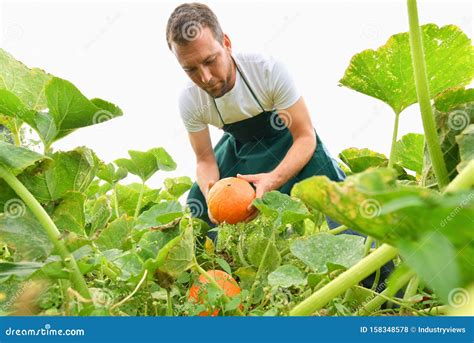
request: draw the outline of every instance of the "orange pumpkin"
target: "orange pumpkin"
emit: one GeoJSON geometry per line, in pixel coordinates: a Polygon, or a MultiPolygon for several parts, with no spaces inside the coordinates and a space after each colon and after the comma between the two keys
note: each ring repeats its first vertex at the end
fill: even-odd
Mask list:
{"type": "Polygon", "coordinates": [[[249,206],[255,198],[255,191],[251,185],[245,180],[233,177],[229,177],[220,180],[213,185],[208,194],[208,207],[212,216],[217,222],[221,223],[225,222],[231,224],[235,224],[246,220],[253,212],[248,210],[249,206]]]}
{"type": "MultiPolygon", "coordinates": [[[[220,270],[210,270],[206,272],[217,281],[216,282],[223,290],[225,295],[229,297],[235,296],[240,294],[241,290],[234,278],[225,272],[220,270]]],[[[203,299],[199,298],[200,287],[210,282],[208,280],[204,275],[200,275],[197,283],[192,285],[189,292],[189,300],[198,303],[203,303],[203,299]]],[[[209,311],[203,311],[199,313],[199,316],[209,316],[209,311]]],[[[211,315],[212,316],[217,316],[219,312],[219,309],[215,309],[211,315]]]]}

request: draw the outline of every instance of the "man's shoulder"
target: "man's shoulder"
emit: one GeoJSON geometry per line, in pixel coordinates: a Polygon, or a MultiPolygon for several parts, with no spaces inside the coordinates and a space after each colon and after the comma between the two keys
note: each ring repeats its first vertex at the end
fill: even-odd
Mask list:
{"type": "Polygon", "coordinates": [[[265,69],[272,68],[275,62],[275,58],[272,56],[264,53],[258,52],[238,52],[234,56],[236,60],[239,65],[245,66],[253,68],[261,68],[265,69]]]}

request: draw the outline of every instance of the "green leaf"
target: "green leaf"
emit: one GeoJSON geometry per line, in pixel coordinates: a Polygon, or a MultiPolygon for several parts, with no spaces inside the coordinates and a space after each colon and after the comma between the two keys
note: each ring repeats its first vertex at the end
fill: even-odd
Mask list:
{"type": "Polygon", "coordinates": [[[122,111],[117,107],[103,100],[97,99],[89,100],[70,82],[53,76],[46,87],[46,95],[49,112],[53,119],[58,132],[54,140],[64,137],[76,129],[104,122],[122,115],[122,111]]]}
{"type": "Polygon", "coordinates": [[[277,191],[272,191],[264,194],[263,198],[255,199],[253,205],[266,216],[274,219],[275,225],[278,228],[289,224],[293,224],[302,221],[310,216],[308,209],[298,200],[277,191]]]}
{"type": "Polygon", "coordinates": [[[271,272],[277,268],[281,263],[281,257],[279,252],[274,243],[275,242],[269,242],[269,238],[260,238],[251,240],[248,246],[248,257],[249,261],[254,267],[258,268],[262,261],[263,256],[268,244],[268,251],[264,261],[262,265],[264,271],[271,272]]]}
{"type": "Polygon", "coordinates": [[[180,203],[176,201],[164,201],[160,203],[153,206],[149,209],[145,211],[138,217],[137,222],[136,229],[144,229],[158,227],[163,225],[168,224],[178,218],[183,217],[183,209],[180,203]]]}
{"type": "MultiPolygon", "coordinates": [[[[130,216],[134,215],[135,208],[137,205],[139,195],[142,185],[141,183],[131,183],[133,184],[125,185],[117,184],[115,188],[116,192],[117,199],[121,213],[125,213],[130,216]]],[[[144,184],[145,189],[142,201],[142,208],[144,208],[151,202],[156,200],[159,194],[158,190],[151,189],[144,184]]]]}
{"type": "Polygon", "coordinates": [[[102,250],[115,249],[125,250],[128,246],[127,242],[129,241],[131,233],[134,223],[134,219],[130,217],[123,216],[123,217],[116,219],[109,224],[105,229],[101,231],[96,241],[97,246],[102,250]]]}
{"type": "MultiPolygon", "coordinates": [[[[436,124],[441,148],[450,180],[454,179],[458,172],[456,168],[461,161],[460,156],[459,147],[456,138],[465,129],[470,125],[474,125],[474,89],[466,89],[458,87],[447,90],[436,97],[433,105],[436,124]]],[[[425,152],[422,179],[425,186],[434,187],[438,184],[432,170],[432,166],[427,147],[425,147],[425,152]]]]}
{"type": "Polygon", "coordinates": [[[460,172],[470,161],[474,159],[474,124],[470,124],[460,135],[456,136],[456,143],[458,144],[460,157],[460,162],[457,166],[457,171],[460,172]]]}
{"type": "Polygon", "coordinates": [[[146,261],[148,259],[155,259],[161,249],[169,242],[173,239],[179,236],[179,230],[176,226],[175,228],[171,228],[164,231],[149,231],[143,234],[139,241],[137,245],[139,251],[138,253],[140,257],[146,261]]]}
{"type": "Polygon", "coordinates": [[[23,279],[27,277],[43,266],[43,263],[37,262],[0,262],[0,282],[3,282],[7,279],[13,276],[23,279]]]}
{"type": "Polygon", "coordinates": [[[45,167],[32,170],[27,170],[17,177],[39,201],[53,201],[61,199],[67,192],[71,191],[84,192],[88,187],[94,178],[97,168],[98,161],[96,156],[90,149],[83,147],[79,147],[74,150],[66,152],[58,152],[51,155],[52,163],[45,167]]]}
{"type": "MultiPolygon", "coordinates": [[[[409,33],[405,32],[391,36],[385,45],[380,47],[376,51],[369,49],[357,54],[353,57],[340,84],[357,91],[379,99],[391,106],[395,113],[401,113],[406,107],[417,102],[417,99],[409,40],[409,33]]],[[[429,87],[432,97],[450,87],[468,85],[474,76],[474,51],[470,39],[458,27],[451,25],[439,27],[432,23],[421,26],[429,87]]]]}
{"type": "Polygon", "coordinates": [[[268,275],[268,281],[270,286],[277,286],[285,288],[288,288],[292,286],[303,286],[307,284],[307,279],[305,274],[299,269],[295,266],[286,264],[288,265],[283,265],[278,268],[274,271],[268,275]]]}
{"type": "Polygon", "coordinates": [[[165,190],[160,193],[160,196],[163,196],[162,193],[167,192],[167,196],[169,193],[173,199],[177,199],[187,191],[190,189],[193,183],[191,179],[190,178],[186,176],[181,176],[183,177],[170,178],[166,178],[164,181],[165,190]]]}
{"type": "MultiPolygon", "coordinates": [[[[160,270],[174,278],[178,277],[181,273],[189,269],[193,265],[194,249],[194,242],[193,229],[191,225],[188,225],[184,232],[179,236],[180,238],[178,242],[171,247],[165,256],[163,264],[160,266],[160,270]]],[[[172,243],[174,241],[170,241],[168,244],[172,243]]],[[[165,247],[162,249],[166,249],[166,245],[165,247]]]]}
{"type": "Polygon", "coordinates": [[[123,179],[127,176],[128,172],[125,168],[120,168],[120,167],[116,169],[114,165],[111,163],[107,164],[102,164],[99,168],[97,172],[97,177],[105,181],[110,184],[114,184],[123,179]]]}
{"type": "Polygon", "coordinates": [[[17,147],[11,144],[0,141],[0,165],[6,168],[14,174],[18,174],[28,167],[31,166],[40,161],[46,159],[46,157],[42,155],[25,148],[17,147]]]}
{"type": "Polygon", "coordinates": [[[361,260],[364,256],[364,238],[359,236],[342,234],[343,235],[318,234],[311,236],[299,238],[290,244],[290,250],[292,254],[298,258],[308,266],[315,272],[324,274],[331,270],[329,266],[333,265],[349,268],[361,260]]]}
{"type": "Polygon", "coordinates": [[[362,149],[354,148],[347,148],[342,151],[339,155],[339,157],[350,169],[354,173],[358,173],[363,171],[369,168],[374,167],[387,166],[388,160],[386,156],[382,154],[378,153],[366,148],[362,149]]]}
{"type": "Polygon", "coordinates": [[[52,217],[53,220],[60,231],[67,231],[76,233],[85,237],[85,230],[84,232],[85,222],[84,204],[86,198],[84,194],[77,192],[67,192],[64,196],[59,204],[55,208],[52,217]]]}
{"type": "Polygon", "coordinates": [[[31,213],[26,209],[26,205],[18,199],[16,205],[11,201],[10,206],[18,206],[19,210],[5,211],[4,215],[0,215],[0,240],[15,248],[15,254],[18,259],[29,260],[36,260],[43,259],[49,255],[53,248],[52,243],[41,225],[31,213]]]}
{"type": "Polygon", "coordinates": [[[110,205],[109,200],[106,196],[102,196],[97,199],[90,201],[92,205],[91,209],[87,217],[87,221],[90,225],[90,235],[93,233],[98,232],[104,228],[112,215],[112,210],[110,205]]]}
{"type": "Polygon", "coordinates": [[[139,276],[142,272],[144,263],[142,259],[138,255],[138,254],[132,251],[127,251],[117,258],[113,260],[113,263],[119,267],[121,272],[119,279],[126,281],[130,280],[132,278],[139,276]]]}
{"type": "Polygon", "coordinates": [[[452,289],[456,289],[461,282],[458,264],[456,262],[456,252],[454,247],[448,239],[437,231],[426,233],[422,237],[420,241],[400,241],[399,247],[403,260],[414,270],[415,270],[424,282],[432,287],[438,296],[447,304],[449,303],[449,295],[452,289]]]}
{"type": "MultiPolygon", "coordinates": [[[[294,186],[291,193],[340,223],[353,229],[371,236],[380,241],[398,247],[405,241],[420,242],[427,233],[438,232],[445,236],[456,249],[456,259],[453,263],[458,265],[461,275],[461,281],[459,287],[465,286],[474,280],[471,268],[474,261],[474,245],[472,239],[472,218],[474,218],[474,199],[471,192],[467,191],[444,195],[431,190],[412,186],[398,184],[395,179],[394,172],[388,169],[377,169],[348,177],[344,182],[337,183],[320,176],[307,179],[294,186]]],[[[430,249],[427,253],[436,259],[437,250],[430,249]]]]}
{"type": "Polygon", "coordinates": [[[394,147],[394,162],[400,165],[405,168],[415,171],[417,174],[421,174],[423,165],[424,134],[409,133],[401,137],[401,139],[397,141],[394,147]]]}
{"type": "Polygon", "coordinates": [[[129,150],[130,159],[121,158],[116,160],[115,163],[120,167],[127,169],[130,173],[138,176],[145,182],[159,170],[170,171],[176,169],[176,164],[168,153],[162,148],[154,148],[145,152],[129,150]]]}
{"type": "Polygon", "coordinates": [[[223,270],[230,275],[232,275],[232,271],[230,265],[229,266],[228,262],[221,258],[216,258],[216,261],[223,270]]]}
{"type": "Polygon", "coordinates": [[[8,90],[17,96],[28,107],[35,110],[44,110],[47,106],[44,91],[46,85],[52,77],[51,75],[44,72],[43,70],[35,68],[31,69],[27,67],[22,63],[16,60],[4,50],[0,48],[0,89],[4,89],[8,90]]]}

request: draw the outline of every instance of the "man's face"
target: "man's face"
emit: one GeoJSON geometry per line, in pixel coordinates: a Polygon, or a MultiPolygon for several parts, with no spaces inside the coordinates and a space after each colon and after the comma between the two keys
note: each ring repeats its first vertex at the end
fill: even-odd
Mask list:
{"type": "Polygon", "coordinates": [[[171,48],[183,69],[195,84],[206,92],[211,96],[216,98],[220,97],[229,91],[233,86],[235,82],[235,72],[233,63],[231,57],[231,46],[229,38],[225,35],[222,45],[215,39],[212,33],[208,28],[203,28],[194,40],[190,40],[187,44],[180,45],[172,42],[171,48]]]}

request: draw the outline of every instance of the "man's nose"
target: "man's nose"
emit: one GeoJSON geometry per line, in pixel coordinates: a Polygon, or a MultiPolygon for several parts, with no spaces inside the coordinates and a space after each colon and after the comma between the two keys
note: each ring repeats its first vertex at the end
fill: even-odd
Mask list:
{"type": "Polygon", "coordinates": [[[200,79],[203,84],[208,84],[211,79],[212,79],[212,75],[208,68],[204,67],[203,66],[200,70],[200,79]]]}

